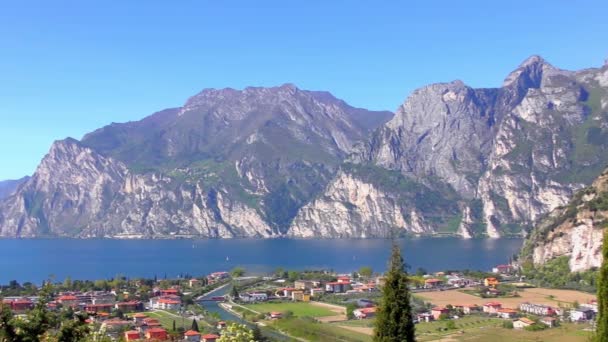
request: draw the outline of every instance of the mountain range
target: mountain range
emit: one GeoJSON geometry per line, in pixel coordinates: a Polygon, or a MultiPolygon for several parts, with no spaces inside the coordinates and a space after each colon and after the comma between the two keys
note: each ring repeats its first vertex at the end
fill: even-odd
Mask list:
{"type": "Polygon", "coordinates": [[[494,237],[524,235],[549,212],[567,204],[575,192],[591,184],[608,163],[608,66],[569,72],[553,66],[539,56],[531,56],[507,76],[500,88],[475,89],[459,81],[429,85],[414,91],[394,113],[355,108],[325,92],[301,90],[291,84],[269,88],[205,90],[187,100],[182,107],[163,110],[136,122],[114,123],[85,135],[80,141],[70,138],[55,142],[30,179],[24,179],[8,197],[0,198],[0,236],[9,237],[218,237],[381,237],[395,234],[481,236],[494,237]]]}

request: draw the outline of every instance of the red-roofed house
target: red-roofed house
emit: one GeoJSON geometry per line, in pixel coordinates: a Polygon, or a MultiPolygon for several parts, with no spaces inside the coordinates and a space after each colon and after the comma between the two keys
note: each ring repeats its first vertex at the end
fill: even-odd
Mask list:
{"type": "Polygon", "coordinates": [[[442,285],[443,285],[443,281],[439,279],[434,278],[430,278],[425,280],[425,288],[436,288],[442,285]]]}
{"type": "Polygon", "coordinates": [[[168,336],[166,330],[162,328],[150,328],[145,332],[146,339],[151,340],[167,340],[168,336]]]}
{"type": "Polygon", "coordinates": [[[467,304],[469,305],[464,305],[463,304],[462,309],[465,314],[471,314],[476,312],[480,312],[482,309],[481,307],[475,304],[467,304]]]}
{"type": "Polygon", "coordinates": [[[134,330],[130,330],[132,331],[127,331],[124,333],[124,337],[126,341],[135,341],[140,339],[141,337],[139,332],[134,330]]]}
{"type": "Polygon", "coordinates": [[[219,337],[218,335],[212,334],[207,334],[202,336],[202,341],[205,342],[216,342],[216,341],[219,337]]]}
{"type": "Polygon", "coordinates": [[[57,298],[57,302],[61,303],[64,306],[77,306],[78,304],[78,299],[76,296],[70,295],[62,295],[57,298]]]}
{"type": "Polygon", "coordinates": [[[20,313],[24,313],[32,308],[33,308],[34,304],[33,303],[30,299],[26,298],[18,298],[20,299],[3,300],[3,303],[9,306],[12,311],[19,314],[20,313]]]}
{"type": "Polygon", "coordinates": [[[161,296],[165,296],[174,295],[176,296],[179,295],[179,290],[174,288],[171,288],[167,289],[161,289],[160,292],[161,296]]]}
{"type": "Polygon", "coordinates": [[[524,328],[532,325],[536,323],[535,322],[525,317],[523,317],[514,321],[513,324],[514,329],[524,329],[524,328]]]}
{"type": "Polygon", "coordinates": [[[483,305],[483,312],[485,313],[494,314],[498,313],[498,310],[502,308],[502,304],[497,302],[488,302],[483,305]]]}
{"type": "Polygon", "coordinates": [[[449,310],[447,308],[441,307],[435,307],[431,309],[431,313],[434,319],[437,320],[438,320],[443,313],[443,315],[447,315],[449,314],[449,310]]]}
{"type": "Polygon", "coordinates": [[[200,342],[201,338],[201,334],[198,332],[193,330],[189,330],[184,333],[184,339],[185,341],[194,342],[200,342]]]}
{"type": "Polygon", "coordinates": [[[351,278],[347,276],[341,276],[337,277],[337,282],[340,283],[349,283],[351,282],[351,278]]]}
{"type": "Polygon", "coordinates": [[[513,318],[516,317],[517,313],[517,311],[513,309],[507,308],[501,308],[497,310],[497,314],[500,318],[507,319],[513,318]]]}
{"type": "Polygon", "coordinates": [[[168,296],[166,297],[154,297],[150,299],[150,306],[154,309],[170,310],[174,310],[178,311],[181,307],[181,300],[176,296],[168,296]]]}
{"type": "Polygon", "coordinates": [[[374,316],[375,316],[377,309],[376,307],[369,307],[367,308],[362,308],[354,310],[353,313],[357,319],[363,319],[370,318],[374,316]]]}

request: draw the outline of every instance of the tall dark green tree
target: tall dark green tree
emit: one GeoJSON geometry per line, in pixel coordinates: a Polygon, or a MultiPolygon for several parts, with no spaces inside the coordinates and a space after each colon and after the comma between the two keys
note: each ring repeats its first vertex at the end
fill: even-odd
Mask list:
{"type": "Polygon", "coordinates": [[[410,296],[408,275],[405,268],[405,264],[400,250],[394,240],[392,246],[392,251],[389,263],[384,286],[382,290],[383,295],[377,313],[373,340],[379,342],[394,342],[399,341],[410,342],[415,341],[415,329],[413,321],[412,310],[410,302],[410,296]]]}
{"type": "Polygon", "coordinates": [[[199,327],[197,322],[196,319],[193,319],[192,323],[191,330],[199,332],[199,327]]]}
{"type": "Polygon", "coordinates": [[[239,292],[236,285],[233,285],[231,292],[231,296],[233,299],[234,300],[238,300],[239,298],[239,292]]]}
{"type": "Polygon", "coordinates": [[[178,330],[176,328],[176,322],[177,321],[173,320],[172,325],[172,331],[176,332],[174,331],[178,330]]]}
{"type": "Polygon", "coordinates": [[[608,229],[605,229],[603,243],[602,256],[603,254],[603,262],[598,274],[598,316],[596,334],[596,342],[608,342],[608,229]]]}
{"type": "Polygon", "coordinates": [[[253,340],[257,342],[265,342],[266,340],[266,339],[262,334],[261,330],[257,324],[255,324],[252,328],[253,336],[253,340]]]}

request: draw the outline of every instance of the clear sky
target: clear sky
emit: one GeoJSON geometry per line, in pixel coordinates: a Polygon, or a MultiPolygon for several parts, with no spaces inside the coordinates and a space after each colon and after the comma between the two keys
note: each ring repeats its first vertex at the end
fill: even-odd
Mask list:
{"type": "Polygon", "coordinates": [[[539,54],[555,65],[567,69],[576,69],[601,65],[608,56],[608,1],[512,1],[262,1],[36,1],[0,1],[0,179],[16,178],[32,173],[54,140],[70,136],[80,139],[85,133],[112,122],[136,120],[164,108],[179,106],[190,96],[204,88],[270,86],[291,82],[304,89],[327,90],[357,107],[394,110],[412,90],[428,83],[458,79],[477,87],[497,87],[507,74],[529,55],[539,54]]]}

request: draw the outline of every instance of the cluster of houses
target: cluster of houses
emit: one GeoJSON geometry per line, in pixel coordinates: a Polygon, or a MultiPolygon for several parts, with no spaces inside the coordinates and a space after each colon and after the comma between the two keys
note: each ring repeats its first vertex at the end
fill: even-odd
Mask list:
{"type": "MultiPolygon", "coordinates": [[[[110,336],[117,339],[121,337],[127,341],[137,341],[141,340],[160,341],[170,339],[169,333],[162,326],[158,319],[150,317],[143,312],[148,309],[159,310],[181,311],[183,309],[181,287],[175,284],[169,288],[163,289],[156,287],[151,290],[149,302],[145,305],[141,300],[136,300],[126,292],[117,294],[117,290],[80,292],[74,291],[57,293],[47,305],[48,310],[57,310],[68,307],[76,311],[89,314],[86,323],[99,325],[100,329],[110,336]],[[122,301],[117,298],[124,298],[122,301]]],[[[2,300],[2,304],[8,306],[16,315],[24,314],[38,303],[40,297],[34,296],[5,297],[2,300]]],[[[203,278],[190,278],[185,285],[194,288],[223,281],[230,277],[229,272],[214,272],[203,278]]],[[[184,332],[183,341],[200,342],[214,342],[220,337],[214,334],[203,334],[192,330],[184,332]]],[[[225,328],[225,322],[222,326],[218,325],[218,329],[225,328]]]]}
{"type": "MultiPolygon", "coordinates": [[[[150,318],[141,312],[132,316],[132,321],[121,320],[117,320],[111,325],[119,326],[119,331],[128,330],[123,333],[124,341],[140,341],[144,340],[161,341],[167,340],[170,338],[166,329],[162,328],[160,322],[154,318],[150,318]]],[[[214,342],[221,336],[214,334],[202,334],[193,330],[189,330],[183,333],[183,341],[196,342],[214,342]]]]}
{"type": "MultiPolygon", "coordinates": [[[[503,307],[502,303],[494,301],[488,302],[482,305],[460,305],[449,308],[445,307],[434,307],[428,312],[417,315],[416,322],[427,322],[444,318],[459,318],[452,313],[457,312],[467,315],[477,313],[482,313],[500,318],[513,320],[513,327],[516,329],[522,329],[537,323],[526,316],[535,316],[539,317],[538,322],[544,324],[549,327],[555,327],[559,321],[558,316],[563,320],[569,320],[573,322],[586,322],[594,319],[597,312],[597,301],[594,300],[588,303],[580,305],[579,307],[566,310],[545,305],[525,302],[520,304],[518,309],[508,308],[503,307]]],[[[366,318],[365,315],[357,316],[359,318],[366,318]]]]}
{"type": "Polygon", "coordinates": [[[180,294],[180,290],[178,286],[173,287],[168,289],[160,289],[154,288],[153,293],[154,297],[150,298],[149,303],[150,308],[153,309],[170,310],[177,311],[181,310],[182,306],[181,298],[180,294]]]}
{"type": "MultiPolygon", "coordinates": [[[[144,304],[140,301],[136,300],[116,301],[117,296],[115,292],[101,291],[93,291],[89,292],[63,292],[58,294],[51,302],[47,303],[47,307],[52,310],[56,310],[60,307],[70,307],[75,310],[85,312],[92,314],[103,313],[110,313],[115,310],[119,310],[124,313],[144,310],[144,304]]],[[[8,306],[17,314],[22,314],[34,307],[38,300],[35,295],[30,297],[5,297],[2,303],[8,306]]]]}
{"type": "Polygon", "coordinates": [[[279,287],[271,291],[266,292],[262,291],[257,291],[240,294],[239,299],[243,302],[260,302],[277,299],[308,302],[313,298],[327,293],[338,294],[345,294],[360,293],[376,291],[383,281],[380,277],[375,280],[368,282],[360,282],[354,281],[348,276],[338,276],[335,281],[327,282],[322,282],[318,280],[295,280],[293,287],[279,287]]]}
{"type": "Polygon", "coordinates": [[[425,275],[424,283],[422,286],[422,290],[432,290],[454,288],[464,288],[464,287],[481,285],[482,283],[478,280],[467,277],[459,273],[453,273],[447,274],[444,272],[438,272],[433,275],[425,275]]]}

